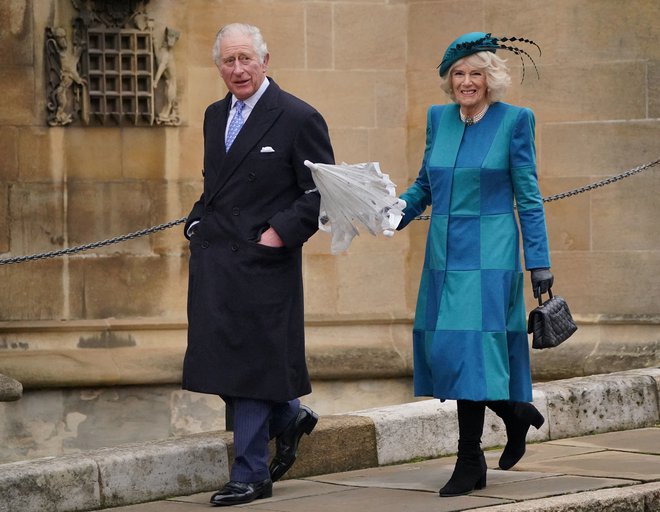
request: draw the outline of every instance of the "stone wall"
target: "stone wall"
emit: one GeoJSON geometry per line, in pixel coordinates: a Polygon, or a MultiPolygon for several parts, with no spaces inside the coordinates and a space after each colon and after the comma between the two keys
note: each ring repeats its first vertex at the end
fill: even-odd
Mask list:
{"type": "MultiPolygon", "coordinates": [[[[528,64],[523,85],[519,59],[508,55],[514,79],[507,101],[531,107],[536,112],[539,171],[542,193],[546,196],[601,179],[660,157],[660,48],[657,43],[660,3],[652,1],[526,0],[456,2],[447,0],[272,1],[151,0],[146,6],[160,38],[166,25],[182,31],[174,51],[182,124],[177,127],[47,127],[44,43],[46,26],[69,26],[75,11],[70,0],[6,0],[0,3],[0,203],[0,258],[61,249],[131,232],[185,216],[201,191],[203,109],[226,92],[209,53],[217,28],[231,21],[245,21],[261,27],[271,52],[270,75],[285,89],[313,104],[327,119],[338,162],[378,161],[402,191],[416,176],[424,145],[425,112],[430,104],[446,102],[435,70],[447,45],[461,33],[477,30],[532,38],[541,45],[544,54],[536,59],[541,79],[528,64]]],[[[25,390],[68,386],[177,385],[185,342],[187,247],[179,228],[76,255],[0,267],[0,371],[23,382],[25,390]]],[[[570,368],[577,374],[605,371],[612,360],[615,367],[658,364],[660,297],[657,274],[660,261],[659,205],[660,175],[655,168],[611,186],[546,205],[557,293],[566,297],[581,326],[566,352],[537,355],[535,372],[549,378],[546,359],[558,370],[570,368]]],[[[370,376],[360,372],[378,355],[396,354],[398,371],[383,370],[383,378],[400,379],[410,375],[410,335],[427,224],[419,220],[390,240],[362,234],[343,255],[330,255],[328,235],[315,234],[304,252],[310,354],[329,354],[334,374],[319,364],[312,374],[318,382],[370,376]]]]}

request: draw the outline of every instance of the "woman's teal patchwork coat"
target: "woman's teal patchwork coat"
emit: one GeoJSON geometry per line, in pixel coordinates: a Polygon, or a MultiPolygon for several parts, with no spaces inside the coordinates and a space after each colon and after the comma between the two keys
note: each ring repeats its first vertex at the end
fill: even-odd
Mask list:
{"type": "Polygon", "coordinates": [[[468,127],[459,119],[459,105],[432,106],[428,113],[426,146],[421,170],[414,184],[400,197],[408,203],[399,230],[432,204],[432,211],[413,331],[415,395],[445,399],[532,401],[532,391],[525,307],[523,293],[525,281],[521,263],[516,209],[521,229],[526,269],[550,267],[549,253],[543,205],[537,182],[534,135],[535,121],[531,110],[497,102],[492,104],[483,119],[468,127]]]}

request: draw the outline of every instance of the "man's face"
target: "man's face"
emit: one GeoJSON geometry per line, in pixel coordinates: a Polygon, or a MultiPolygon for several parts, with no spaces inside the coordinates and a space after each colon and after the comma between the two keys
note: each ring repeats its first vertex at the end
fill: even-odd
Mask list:
{"type": "Polygon", "coordinates": [[[269,55],[265,56],[263,64],[259,61],[259,57],[254,49],[251,36],[238,33],[225,36],[221,43],[220,50],[220,63],[219,67],[220,73],[228,89],[240,100],[244,100],[250,97],[258,90],[266,76],[267,66],[269,55]]]}

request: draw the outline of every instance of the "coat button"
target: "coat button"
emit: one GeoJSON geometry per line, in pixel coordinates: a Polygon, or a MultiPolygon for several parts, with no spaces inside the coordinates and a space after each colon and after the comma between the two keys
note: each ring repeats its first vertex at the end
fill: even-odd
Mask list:
{"type": "Polygon", "coordinates": [[[213,208],[210,206],[209,205],[206,209],[206,212],[207,214],[211,214],[213,212],[213,208]]]}
{"type": "Polygon", "coordinates": [[[232,251],[236,252],[239,248],[239,244],[237,243],[232,243],[231,248],[232,251]]]}
{"type": "Polygon", "coordinates": [[[250,181],[254,181],[256,178],[256,174],[254,172],[250,172],[248,175],[248,180],[250,181]]]}
{"type": "Polygon", "coordinates": [[[207,240],[204,240],[201,245],[201,247],[205,249],[209,247],[210,244],[209,243],[207,240]]]}
{"type": "Polygon", "coordinates": [[[240,213],[240,209],[238,207],[234,207],[232,210],[232,215],[234,216],[238,216],[240,213]]]}

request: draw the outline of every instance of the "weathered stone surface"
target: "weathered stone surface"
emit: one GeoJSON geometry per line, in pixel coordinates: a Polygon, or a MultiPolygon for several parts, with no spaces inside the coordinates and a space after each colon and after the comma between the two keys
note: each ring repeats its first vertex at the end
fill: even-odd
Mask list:
{"type": "Polygon", "coordinates": [[[23,389],[21,383],[14,379],[4,374],[0,374],[0,401],[4,402],[15,401],[20,399],[22,395],[23,389]]]}
{"type": "MultiPolygon", "coordinates": [[[[384,465],[421,458],[432,458],[456,453],[458,440],[458,423],[456,415],[456,401],[442,401],[435,399],[429,399],[405,404],[374,409],[353,413],[371,418],[375,424],[378,443],[379,464],[384,465]]],[[[481,445],[485,448],[506,444],[506,433],[502,421],[491,411],[487,409],[481,445]]],[[[530,441],[548,440],[548,422],[538,431],[532,428],[527,436],[530,441]]],[[[535,404],[544,417],[548,415],[544,392],[534,391],[535,404]]]]}
{"type": "Polygon", "coordinates": [[[214,489],[228,480],[228,464],[227,445],[216,435],[208,434],[192,437],[96,451],[91,456],[98,466],[99,479],[104,483],[101,492],[101,503],[103,507],[113,507],[175,495],[185,495],[214,489]]]}
{"type": "Polygon", "coordinates": [[[644,427],[655,424],[658,420],[658,398],[656,381],[651,377],[616,373],[612,374],[571,379],[538,385],[538,389],[546,394],[548,405],[549,439],[559,439],[567,437],[644,427]]]}
{"type": "Polygon", "coordinates": [[[336,4],[334,8],[334,27],[335,37],[334,42],[335,66],[339,69],[398,69],[405,65],[405,54],[406,46],[402,42],[406,36],[406,6],[402,5],[372,4],[361,4],[345,2],[336,4]],[[370,28],[365,31],[365,22],[368,18],[370,28]]]}
{"type": "Polygon", "coordinates": [[[11,240],[10,245],[12,253],[19,255],[57,250],[62,248],[65,240],[63,217],[64,208],[63,187],[61,183],[16,183],[10,188],[9,197],[9,216],[11,220],[9,227],[11,240]]]}
{"type": "Polygon", "coordinates": [[[0,465],[0,512],[34,512],[44,510],[54,510],[71,512],[98,509],[101,505],[97,463],[92,457],[76,455],[49,459],[41,459],[0,465]]]}
{"type": "Polygon", "coordinates": [[[315,429],[309,437],[305,436],[301,441],[296,464],[286,473],[285,478],[291,478],[359,469],[373,466],[378,464],[376,437],[373,423],[370,419],[353,415],[348,416],[340,415],[321,417],[315,429]]]}
{"type": "Polygon", "coordinates": [[[33,63],[34,57],[33,51],[34,45],[34,37],[32,20],[33,14],[33,3],[27,0],[17,0],[19,1],[6,2],[0,3],[0,17],[3,21],[3,29],[0,33],[0,53],[4,56],[3,60],[4,64],[29,65],[33,63]]]}

